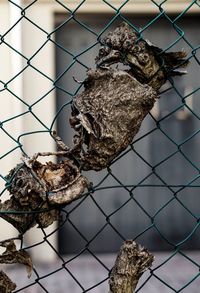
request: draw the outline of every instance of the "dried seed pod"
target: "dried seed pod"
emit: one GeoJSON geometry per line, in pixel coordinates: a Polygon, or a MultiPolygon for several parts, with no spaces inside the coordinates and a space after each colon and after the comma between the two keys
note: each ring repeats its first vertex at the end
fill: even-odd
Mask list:
{"type": "Polygon", "coordinates": [[[166,53],[148,41],[139,39],[139,35],[133,31],[133,29],[124,22],[117,29],[110,33],[104,40],[104,45],[100,50],[96,60],[97,70],[89,70],[88,75],[84,83],[85,89],[81,94],[75,97],[72,106],[72,114],[70,119],[70,123],[77,133],[73,136],[75,145],[72,151],[77,157],[80,162],[82,169],[87,170],[93,169],[97,171],[109,166],[113,159],[121,153],[132,141],[139,129],[144,118],[152,108],[156,100],[159,96],[158,90],[165,82],[168,76],[183,74],[176,68],[186,66],[187,62],[184,58],[187,54],[183,51],[179,52],[166,53]],[[110,65],[120,62],[129,66],[129,70],[113,70],[110,65]]]}

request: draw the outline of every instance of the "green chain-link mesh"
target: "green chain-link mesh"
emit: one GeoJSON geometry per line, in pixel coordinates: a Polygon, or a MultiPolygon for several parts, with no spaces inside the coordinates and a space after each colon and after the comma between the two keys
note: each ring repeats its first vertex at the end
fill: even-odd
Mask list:
{"type": "MultiPolygon", "coordinates": [[[[105,228],[109,226],[118,234],[122,241],[126,238],[112,223],[112,217],[116,215],[119,211],[123,214],[123,209],[131,202],[139,208],[152,223],[136,235],[133,233],[132,238],[136,239],[150,230],[154,229],[161,239],[171,247],[171,253],[169,257],[149,272],[149,276],[140,286],[136,292],[142,291],[146,283],[155,278],[166,286],[170,292],[190,292],[190,286],[199,276],[200,263],[198,263],[188,256],[182,249],[182,245],[192,238],[198,231],[200,225],[198,212],[194,212],[184,202],[179,195],[186,189],[197,189],[200,185],[198,180],[200,171],[200,167],[197,161],[185,152],[183,146],[199,135],[200,129],[195,129],[193,133],[189,133],[183,140],[179,142],[169,134],[163,124],[170,117],[179,110],[186,109],[191,117],[199,120],[199,111],[186,102],[193,95],[197,95],[200,87],[196,87],[184,95],[179,90],[173,80],[169,80],[170,87],[164,90],[161,94],[169,95],[171,88],[176,93],[180,101],[178,105],[163,116],[157,118],[150,114],[155,126],[145,133],[141,133],[124,153],[117,158],[114,163],[120,160],[131,152],[141,160],[142,164],[146,164],[151,172],[144,174],[143,178],[136,184],[128,185],[122,183],[112,170],[112,165],[107,171],[105,175],[101,181],[94,185],[90,192],[85,195],[82,200],[74,204],[72,208],[67,210],[62,209],[65,216],[57,229],[49,234],[43,229],[41,229],[44,235],[42,243],[36,243],[39,245],[45,242],[55,251],[62,263],[61,267],[49,274],[41,275],[34,268],[34,272],[36,276],[35,281],[22,288],[18,288],[15,292],[24,292],[25,288],[30,288],[36,284],[40,286],[40,292],[49,292],[42,283],[41,280],[45,278],[54,278],[54,275],[63,269],[74,279],[81,292],[88,292],[94,290],[103,282],[107,282],[107,278],[98,282],[90,288],[85,288],[76,277],[76,273],[73,274],[68,268],[68,264],[86,251],[92,255],[96,260],[105,270],[109,271],[108,268],[92,250],[91,245],[95,239],[102,233],[105,228]],[[159,217],[170,206],[178,203],[191,215],[196,223],[191,230],[189,234],[177,243],[173,242],[164,235],[158,225],[159,217]],[[51,243],[48,238],[67,223],[72,226],[86,243],[85,248],[80,251],[76,256],[66,262],[65,260],[51,243]],[[79,230],[73,222],[73,214],[84,202],[89,197],[105,218],[105,225],[95,232],[95,234],[90,240],[79,230]],[[180,256],[193,264],[196,269],[196,274],[179,288],[174,288],[172,284],[159,276],[159,272],[165,264],[171,261],[176,254],[180,256]],[[173,152],[164,154],[164,158],[155,164],[150,163],[134,146],[139,142],[158,131],[169,141],[173,144],[173,152]],[[165,164],[176,155],[180,155],[195,171],[195,175],[178,185],[173,182],[166,182],[159,172],[159,168],[165,164]],[[159,206],[153,215],[148,211],[148,207],[143,205],[143,202],[134,197],[134,191],[137,189],[142,191],[146,188],[158,188],[168,190],[172,196],[165,202],[159,206]],[[111,213],[106,213],[95,196],[98,191],[102,190],[106,191],[110,189],[119,189],[123,190],[130,195],[128,199],[121,204],[111,213]],[[117,183],[112,186],[106,186],[105,184],[107,177],[112,177],[117,183]],[[148,183],[148,179],[153,175],[159,180],[154,183],[148,183]]],[[[23,137],[38,133],[51,136],[51,133],[63,108],[70,107],[71,100],[67,101],[63,106],[59,108],[52,121],[51,125],[47,125],[42,119],[35,114],[35,108],[40,106],[43,99],[48,99],[48,95],[55,90],[58,90],[72,98],[80,90],[81,86],[77,85],[77,88],[73,94],[66,89],[60,86],[59,82],[66,73],[76,64],[87,70],[89,66],[82,61],[80,57],[86,54],[101,42],[102,36],[116,20],[126,21],[130,25],[138,32],[142,39],[147,29],[151,31],[151,27],[155,22],[159,27],[159,22],[161,18],[165,19],[177,33],[177,37],[174,41],[169,43],[163,50],[173,49],[181,40],[190,50],[188,53],[188,59],[199,66],[198,52],[200,45],[193,46],[178,23],[194,6],[199,7],[200,4],[198,0],[188,1],[188,4],[182,12],[173,17],[165,11],[165,5],[167,1],[148,1],[157,8],[156,16],[152,16],[150,21],[141,28],[134,24],[134,21],[130,21],[122,11],[129,1],[122,1],[121,6],[117,7],[110,3],[111,1],[100,0],[104,5],[108,5],[113,14],[110,20],[99,33],[79,19],[78,15],[79,9],[87,0],[81,1],[73,11],[68,8],[68,1],[52,1],[66,10],[66,16],[64,21],[52,31],[48,31],[32,20],[28,12],[38,1],[29,1],[24,7],[20,7],[13,1],[7,1],[16,6],[21,12],[21,16],[15,24],[2,34],[0,29],[0,45],[6,47],[7,50],[11,50],[22,57],[24,64],[23,69],[10,79],[6,80],[0,80],[0,96],[2,101],[5,92],[9,92],[10,96],[14,99],[23,104],[24,112],[2,119],[0,123],[0,129],[2,137],[6,136],[13,141],[13,148],[1,153],[0,160],[5,161],[7,157],[14,156],[17,149],[26,155],[26,150],[21,142],[23,137]],[[46,40],[32,56],[28,57],[9,44],[7,37],[12,30],[21,22],[25,20],[36,29],[46,36],[46,40]],[[12,91],[11,83],[30,68],[51,83],[51,88],[31,103],[26,102],[24,98],[12,91]],[[43,48],[49,44],[53,45],[71,58],[71,63],[67,64],[65,71],[58,75],[55,80],[34,65],[34,60],[43,48]],[[96,41],[79,53],[75,54],[55,40],[55,34],[70,22],[74,22],[83,29],[95,36],[96,41]],[[40,126],[37,131],[32,131],[20,133],[17,137],[12,135],[9,131],[7,127],[12,120],[14,121],[27,114],[36,119],[40,126]]],[[[2,174],[0,174],[2,181],[6,184],[5,172],[1,168],[2,174]]],[[[1,190],[2,199],[6,191],[6,187],[1,190]]],[[[21,246],[23,243],[23,235],[21,235],[21,246]]],[[[186,225],[183,218],[182,226],[186,225]]],[[[46,66],[48,66],[48,60],[46,60],[46,66]]],[[[165,219],[166,222],[171,219],[165,219]]]]}

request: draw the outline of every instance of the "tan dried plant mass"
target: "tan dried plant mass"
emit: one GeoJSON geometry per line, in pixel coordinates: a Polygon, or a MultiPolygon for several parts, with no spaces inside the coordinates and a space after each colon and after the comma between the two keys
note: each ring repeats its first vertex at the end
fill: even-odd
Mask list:
{"type": "Polygon", "coordinates": [[[35,159],[37,155],[30,159],[23,159],[23,163],[18,165],[9,172],[7,179],[10,183],[8,189],[11,195],[10,199],[0,203],[0,216],[14,226],[20,233],[24,233],[29,229],[37,225],[40,227],[45,228],[52,224],[55,221],[59,220],[60,214],[60,208],[81,197],[84,193],[84,191],[88,185],[87,179],[83,176],[81,174],[78,167],[69,158],[57,163],[49,162],[43,164],[35,159]]]}
{"type": "Polygon", "coordinates": [[[134,293],[139,280],[143,273],[149,268],[150,268],[154,260],[154,256],[146,249],[141,246],[133,240],[126,240],[121,247],[116,259],[115,263],[110,273],[109,283],[110,289],[109,293],[134,293]]]}
{"type": "Polygon", "coordinates": [[[23,250],[24,249],[18,250],[17,251],[16,246],[13,240],[8,240],[10,241],[4,241],[0,243],[0,246],[5,247],[6,249],[0,256],[0,263],[5,264],[23,264],[26,268],[28,276],[29,277],[30,277],[33,269],[33,266],[31,258],[27,251],[23,250]]]}
{"type": "Polygon", "coordinates": [[[13,282],[12,281],[6,274],[6,273],[1,270],[0,271],[0,292],[3,293],[9,293],[13,292],[16,288],[17,287],[15,283],[13,282]]]}
{"type": "Polygon", "coordinates": [[[143,40],[140,35],[133,30],[129,25],[123,22],[121,25],[107,35],[103,41],[104,45],[100,49],[96,61],[97,69],[88,71],[86,80],[84,82],[84,91],[75,97],[73,101],[70,123],[76,132],[74,136],[74,148],[72,151],[78,159],[83,170],[94,170],[98,171],[109,166],[116,157],[123,151],[124,151],[133,140],[146,116],[153,107],[155,102],[159,97],[159,88],[166,82],[168,77],[178,75],[182,75],[186,71],[180,71],[178,67],[184,67],[189,63],[185,58],[187,54],[183,51],[175,52],[163,52],[163,50],[152,44],[147,40],[143,40]],[[128,69],[118,69],[117,64],[127,65],[128,69]],[[113,65],[116,65],[116,69],[113,69],[113,65]]]}

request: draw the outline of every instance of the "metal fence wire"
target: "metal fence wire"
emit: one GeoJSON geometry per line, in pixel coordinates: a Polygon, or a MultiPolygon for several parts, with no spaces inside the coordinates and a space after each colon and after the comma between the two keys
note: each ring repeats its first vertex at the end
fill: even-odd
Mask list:
{"type": "MultiPolygon", "coordinates": [[[[23,230],[14,238],[20,243],[19,248],[31,254],[31,250],[45,244],[57,255],[57,263],[45,270],[37,268],[37,263],[33,263],[33,272],[29,281],[23,274],[23,285],[21,278],[15,279],[17,287],[9,292],[104,292],[102,285],[107,284],[111,267],[106,258],[96,252],[94,243],[102,236],[108,227],[118,238],[118,245],[128,238],[134,239],[149,249],[162,250],[166,248],[169,254],[145,273],[136,291],[138,292],[200,292],[194,289],[199,280],[200,259],[197,259],[184,248],[199,248],[199,217],[200,213],[198,195],[200,169],[198,152],[200,112],[198,108],[199,80],[198,73],[199,67],[199,35],[195,37],[196,42],[191,42],[191,34],[186,34],[184,28],[180,24],[187,16],[193,8],[199,8],[200,4],[198,0],[188,1],[183,11],[175,15],[169,14],[165,8],[167,3],[172,1],[149,1],[156,12],[149,17],[143,27],[139,27],[134,21],[134,17],[130,18],[123,10],[130,2],[135,5],[134,1],[120,1],[118,5],[113,1],[98,1],[109,7],[111,18],[105,22],[103,29],[98,31],[87,22],[87,18],[83,21],[79,15],[80,8],[88,1],[81,1],[73,11],[67,1],[50,1],[64,9],[62,20],[51,32],[31,18],[31,11],[39,1],[23,1],[23,5],[18,1],[8,1],[8,4],[19,10],[21,16],[6,31],[0,30],[0,47],[21,57],[23,61],[22,69],[7,79],[1,74],[0,86],[1,110],[2,115],[0,124],[1,140],[1,181],[2,185],[1,196],[2,202],[10,197],[8,190],[12,182],[7,176],[9,170],[3,167],[10,158],[16,156],[16,152],[26,155],[31,155],[25,150],[30,138],[38,133],[42,139],[52,138],[52,131],[56,129],[56,124],[63,110],[70,109],[72,100],[83,88],[83,84],[76,83],[76,88],[72,93],[59,82],[75,65],[78,77],[79,68],[86,73],[89,67],[84,56],[88,55],[93,49],[101,44],[103,38],[116,23],[127,22],[138,34],[140,39],[145,38],[145,34],[151,31],[153,26],[159,26],[163,19],[177,36],[165,46],[160,43],[164,52],[176,50],[180,43],[187,50],[187,58],[190,63],[187,69],[189,77],[191,71],[197,83],[186,84],[188,91],[182,91],[179,82],[184,77],[170,78],[164,88],[161,89],[159,102],[157,108],[148,114],[146,119],[150,122],[151,128],[143,128],[143,123],[139,132],[127,149],[121,153],[103,173],[94,172],[96,179],[82,198],[60,209],[62,216],[54,229],[49,232],[44,227],[40,227],[43,236],[39,241],[35,240],[28,246],[26,242],[26,234],[23,230]],[[45,37],[45,41],[29,56],[9,42],[9,35],[23,22],[28,23],[28,27],[38,31],[45,37]],[[94,37],[95,41],[81,51],[76,48],[77,53],[65,47],[55,35],[72,23],[94,37]],[[34,63],[41,51],[50,45],[66,56],[67,63],[64,70],[54,78],[46,73],[46,70],[34,63]],[[24,76],[27,71],[33,71],[49,83],[49,89],[44,89],[41,82],[41,94],[31,100],[14,91],[12,85],[15,81],[24,76]],[[93,204],[103,220],[102,225],[98,225],[89,238],[74,219],[79,208],[84,206],[88,201],[93,204]],[[81,244],[76,254],[64,256],[51,240],[52,235],[56,234],[66,226],[76,232],[81,244]],[[97,265],[97,273],[103,270],[104,274],[94,280],[92,284],[83,282],[85,267],[79,275],[72,265],[80,260],[79,267],[81,268],[82,255],[87,253],[97,265]],[[51,92],[60,93],[66,97],[64,103],[58,107],[50,124],[45,121],[42,116],[37,115],[37,109],[43,106],[44,99],[48,106],[51,92]],[[178,261],[183,260],[184,266],[178,268],[179,273],[184,267],[186,262],[191,268],[187,277],[176,286],[166,275],[162,275],[162,271],[171,263],[178,257],[178,261]],[[142,173],[137,181],[133,175],[131,183],[121,179],[114,167],[130,154],[136,160],[133,166],[126,162],[123,166],[123,173],[142,173]],[[128,235],[113,219],[122,217],[126,227],[131,227],[138,217],[144,217],[146,221],[139,231],[130,228],[128,235]],[[23,104],[22,112],[12,115],[9,109],[4,110],[4,97],[6,93],[18,104],[23,104]],[[149,137],[158,137],[153,147],[155,153],[163,153],[157,160],[146,156],[142,146],[149,144],[149,137]],[[161,223],[169,226],[169,230],[176,226],[176,218],[181,224],[182,234],[177,231],[177,235],[182,235],[174,240],[170,233],[163,232],[161,223]],[[106,193],[108,198],[110,190],[119,193],[120,199],[112,209],[108,210],[106,206],[106,193]],[[33,121],[34,127],[26,131],[17,129],[19,118],[28,117],[26,121],[33,121]],[[173,99],[177,100],[165,111],[158,113],[164,99],[166,104],[173,99]],[[155,236],[156,245],[146,241],[152,230],[155,236]],[[3,147],[5,139],[12,141],[12,147],[5,151],[3,147]],[[161,198],[164,193],[168,194],[164,199],[156,201],[154,194],[161,198]],[[104,205],[102,204],[99,191],[104,191],[104,205]],[[55,280],[59,280],[52,289],[48,286],[55,280]],[[175,121],[175,116],[178,121],[179,128],[169,121],[175,121]],[[154,210],[149,209],[150,203],[155,200],[154,210]],[[13,132],[10,128],[10,124],[14,126],[16,121],[16,128],[13,132]],[[144,173],[139,168],[143,165],[147,166],[144,173]],[[75,289],[67,289],[72,281],[75,289]],[[158,291],[150,284],[158,283],[158,291]],[[181,125],[183,126],[184,135],[180,137],[181,125]],[[177,178],[182,178],[179,183],[174,177],[177,173],[177,178]],[[141,195],[147,191],[148,199],[141,195]],[[170,208],[176,215],[170,216],[170,208]],[[62,280],[56,278],[62,273],[62,280]],[[176,169],[174,173],[170,166],[176,169]],[[188,221],[193,224],[188,227],[188,221]],[[197,146],[193,147],[194,140],[197,146]],[[127,217],[127,212],[132,215],[127,217]],[[154,177],[153,182],[149,179],[154,177]],[[176,164],[170,165],[172,161],[176,164]],[[178,214],[182,210],[182,215],[178,214]]],[[[1,218],[13,214],[23,218],[25,214],[34,214],[33,221],[38,214],[48,212],[43,210],[14,211],[8,209],[0,211],[1,218]]],[[[95,221],[92,214],[88,209],[81,221],[95,221]]],[[[66,242],[70,240],[60,234],[59,240],[62,247],[67,246],[66,242]]],[[[68,116],[59,127],[67,131],[68,116]]],[[[112,239],[103,238],[102,245],[106,247],[112,239]]],[[[50,151],[47,144],[46,149],[42,150],[36,147],[35,152],[50,151]]],[[[50,61],[45,59],[45,67],[49,66],[50,61]]],[[[17,277],[18,268],[13,267],[17,277]]],[[[5,241],[1,235],[1,244],[5,241]]],[[[173,271],[174,279],[177,272],[173,271]]],[[[144,14],[146,5],[144,1],[144,14]]],[[[157,39],[155,34],[153,42],[157,39]]],[[[57,134],[62,137],[62,132],[57,134]]],[[[17,167],[13,165],[10,169],[17,167]]],[[[27,233],[31,234],[32,229],[27,233]]]]}

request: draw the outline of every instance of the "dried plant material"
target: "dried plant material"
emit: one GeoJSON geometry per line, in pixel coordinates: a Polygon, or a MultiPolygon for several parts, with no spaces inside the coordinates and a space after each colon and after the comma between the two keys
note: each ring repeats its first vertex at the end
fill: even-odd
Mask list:
{"type": "Polygon", "coordinates": [[[66,159],[58,163],[48,162],[45,164],[41,164],[40,162],[36,161],[33,162],[31,167],[33,171],[36,175],[42,185],[48,193],[48,199],[45,193],[39,195],[44,199],[42,200],[48,200],[48,203],[52,205],[64,205],[68,204],[77,199],[80,198],[88,184],[89,184],[86,178],[82,176],[78,168],[71,159],[66,159]]]}
{"type": "Polygon", "coordinates": [[[0,244],[0,246],[5,247],[6,249],[0,256],[0,263],[5,264],[21,264],[25,265],[28,275],[28,277],[30,277],[33,269],[33,266],[32,261],[29,254],[24,250],[23,249],[18,251],[17,249],[16,251],[16,246],[13,240],[9,241],[5,241],[0,244]]]}
{"type": "Polygon", "coordinates": [[[27,206],[22,206],[15,200],[14,196],[11,196],[11,198],[2,203],[0,203],[0,217],[1,217],[8,222],[14,226],[19,232],[23,234],[28,230],[36,225],[38,225],[38,227],[46,228],[50,225],[55,221],[59,220],[60,216],[59,215],[59,210],[51,207],[45,202],[44,202],[34,210],[27,206]]]}
{"type": "Polygon", "coordinates": [[[37,224],[42,228],[46,228],[59,218],[60,208],[81,197],[85,189],[88,185],[87,179],[81,175],[79,170],[72,160],[67,158],[59,163],[48,162],[44,164],[40,163],[36,158],[40,155],[51,155],[56,153],[40,153],[29,159],[24,159],[24,164],[19,164],[9,172],[7,179],[10,183],[8,189],[11,195],[11,198],[0,204],[0,216],[17,228],[20,233],[24,233],[29,229],[37,224]]]}
{"type": "Polygon", "coordinates": [[[83,169],[87,170],[91,169],[98,170],[104,168],[121,152],[132,142],[133,138],[138,131],[142,121],[152,107],[156,99],[156,93],[152,88],[147,85],[142,85],[133,77],[128,73],[124,71],[112,70],[99,70],[94,71],[92,70],[88,72],[88,78],[86,81],[86,87],[83,93],[76,97],[73,105],[72,116],[70,121],[72,126],[79,131],[80,140],[87,145],[87,151],[82,150],[81,157],[81,161],[83,165],[83,169]],[[77,124],[81,125],[78,130],[77,124]]]}
{"type": "Polygon", "coordinates": [[[36,225],[36,220],[37,214],[36,214],[28,207],[24,207],[19,204],[15,199],[13,195],[9,200],[7,200],[2,203],[0,203],[0,217],[7,221],[8,222],[16,228],[19,232],[23,234],[24,233],[28,230],[36,225]]]}
{"type": "Polygon", "coordinates": [[[109,69],[112,64],[120,62],[130,67],[129,71],[137,80],[143,84],[148,84],[156,90],[158,90],[166,81],[169,76],[181,75],[187,72],[179,69],[179,67],[186,67],[188,63],[188,60],[184,59],[187,55],[184,50],[176,52],[166,52],[149,41],[142,39],[141,35],[134,31],[126,22],[122,22],[117,28],[106,36],[103,41],[104,46],[100,48],[96,61],[97,67],[105,68],[109,69]]]}
{"type": "Polygon", "coordinates": [[[0,292],[3,293],[10,293],[16,289],[16,284],[12,282],[10,278],[2,271],[0,271],[0,292]]]}
{"type": "Polygon", "coordinates": [[[126,240],[121,247],[114,266],[111,271],[110,276],[109,283],[110,289],[109,293],[134,293],[138,282],[143,273],[153,264],[154,256],[146,249],[145,249],[132,240],[126,240]]]}
{"type": "Polygon", "coordinates": [[[134,137],[137,133],[145,117],[152,108],[155,102],[159,98],[158,90],[165,82],[168,76],[183,74],[176,67],[187,65],[184,59],[186,55],[184,51],[172,53],[165,53],[160,49],[146,41],[142,40],[137,41],[139,37],[127,24],[124,23],[112,32],[108,34],[104,41],[105,45],[100,49],[98,57],[96,58],[97,70],[88,70],[88,76],[84,82],[85,90],[79,95],[75,97],[72,106],[72,114],[69,122],[76,132],[74,136],[74,147],[71,152],[77,157],[81,164],[81,168],[85,170],[100,170],[110,165],[114,158],[120,154],[132,142],[134,137]],[[111,65],[115,63],[123,63],[130,68],[126,70],[112,69],[111,65]]]}

